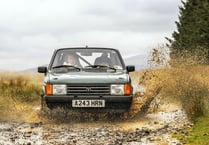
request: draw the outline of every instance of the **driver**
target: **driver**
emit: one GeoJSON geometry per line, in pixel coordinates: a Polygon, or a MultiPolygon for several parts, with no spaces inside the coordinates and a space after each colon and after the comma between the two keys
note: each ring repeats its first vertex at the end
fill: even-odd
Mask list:
{"type": "Polygon", "coordinates": [[[81,66],[77,55],[75,53],[71,53],[67,55],[66,54],[65,60],[63,64],[64,65],[68,65],[80,67],[81,66]]]}

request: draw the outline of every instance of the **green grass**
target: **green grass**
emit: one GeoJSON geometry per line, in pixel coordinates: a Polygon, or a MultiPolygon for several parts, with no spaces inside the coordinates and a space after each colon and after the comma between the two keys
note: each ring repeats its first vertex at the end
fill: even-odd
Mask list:
{"type": "Polygon", "coordinates": [[[182,133],[179,133],[176,135],[173,136],[175,137],[179,140],[184,144],[189,145],[209,145],[209,113],[207,116],[196,118],[196,120],[194,126],[192,128],[188,128],[184,129],[188,132],[188,136],[184,136],[186,135],[182,133]]]}

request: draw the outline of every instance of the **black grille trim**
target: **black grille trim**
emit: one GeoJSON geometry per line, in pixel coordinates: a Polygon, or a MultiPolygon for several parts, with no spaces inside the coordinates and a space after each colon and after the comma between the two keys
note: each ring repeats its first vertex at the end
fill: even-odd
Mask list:
{"type": "Polygon", "coordinates": [[[103,85],[105,84],[99,85],[101,84],[92,84],[94,85],[86,84],[78,85],[72,84],[68,84],[67,87],[67,95],[89,95],[87,96],[92,95],[110,95],[110,86],[109,84],[103,85]]]}

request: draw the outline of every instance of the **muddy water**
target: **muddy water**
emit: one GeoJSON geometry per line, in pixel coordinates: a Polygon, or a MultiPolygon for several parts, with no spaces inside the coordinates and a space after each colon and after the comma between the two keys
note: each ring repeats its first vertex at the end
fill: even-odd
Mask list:
{"type": "Polygon", "coordinates": [[[131,119],[119,120],[121,119],[112,119],[108,120],[104,114],[99,117],[104,117],[104,119],[89,119],[77,114],[73,116],[71,115],[71,120],[68,115],[65,121],[66,114],[62,112],[51,114],[44,114],[49,116],[44,118],[40,113],[40,109],[34,106],[34,110],[27,114],[25,114],[21,121],[15,122],[15,120],[11,121],[5,121],[0,123],[0,145],[9,144],[32,144],[36,145],[55,144],[79,144],[86,145],[99,144],[97,145],[104,144],[152,144],[179,144],[178,141],[170,137],[170,133],[174,133],[180,131],[182,127],[186,125],[190,125],[183,110],[179,108],[179,106],[175,104],[166,104],[160,108],[158,112],[144,115],[139,114],[135,117],[131,119]],[[59,117],[57,118],[51,118],[49,117],[59,117]]]}

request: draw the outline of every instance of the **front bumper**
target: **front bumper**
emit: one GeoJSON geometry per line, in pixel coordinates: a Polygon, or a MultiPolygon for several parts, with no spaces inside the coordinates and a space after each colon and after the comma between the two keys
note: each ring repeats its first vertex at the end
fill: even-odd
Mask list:
{"type": "Polygon", "coordinates": [[[46,103],[49,108],[52,109],[56,107],[67,107],[67,108],[75,111],[90,112],[125,112],[129,110],[132,102],[132,95],[128,96],[74,96],[71,95],[67,96],[43,96],[46,103]],[[98,107],[76,107],[72,107],[72,100],[105,100],[105,107],[98,108],[98,107]]]}

